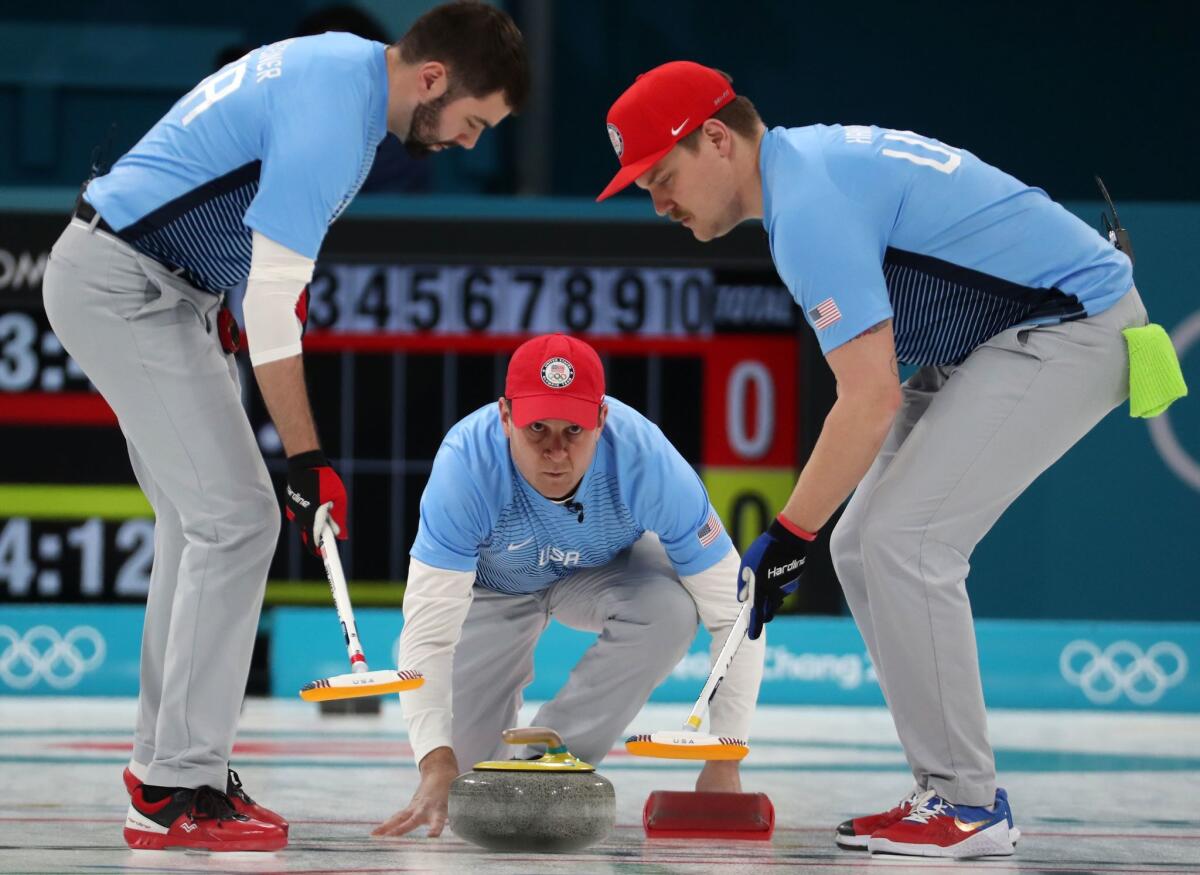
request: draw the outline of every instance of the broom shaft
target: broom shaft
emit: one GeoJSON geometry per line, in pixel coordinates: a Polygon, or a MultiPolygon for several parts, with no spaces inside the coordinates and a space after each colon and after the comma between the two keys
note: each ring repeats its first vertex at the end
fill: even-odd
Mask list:
{"type": "Polygon", "coordinates": [[[711,700],[728,670],[739,648],[748,628],[751,602],[746,602],[742,606],[734,623],[729,632],[707,680],[683,728],[694,731],[698,730],[708,709],[711,700]]]}
{"type": "Polygon", "coordinates": [[[321,532],[320,541],[326,573],[331,593],[343,632],[352,671],[356,673],[366,672],[368,669],[360,640],[358,635],[345,577],[336,545],[336,539],[332,527],[327,522],[321,532]]]}

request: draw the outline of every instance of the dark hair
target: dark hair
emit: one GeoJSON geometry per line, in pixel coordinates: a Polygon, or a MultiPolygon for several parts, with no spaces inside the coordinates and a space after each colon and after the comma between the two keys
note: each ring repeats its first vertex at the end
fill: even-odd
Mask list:
{"type": "Polygon", "coordinates": [[[433,8],[417,19],[409,30],[397,43],[401,58],[407,65],[436,60],[448,67],[450,92],[461,92],[480,99],[496,92],[503,92],[505,102],[515,114],[523,107],[530,89],[529,62],[523,36],[510,16],[502,10],[478,0],[459,0],[433,8]]]}
{"type": "MultiPolygon", "coordinates": [[[[716,112],[710,117],[720,121],[736,134],[752,140],[763,122],[757,110],[749,98],[739,94],[734,100],[716,112]]],[[[677,142],[693,153],[699,150],[702,125],[677,142]]],[[[733,80],[729,74],[718,70],[731,84],[733,80]]]]}

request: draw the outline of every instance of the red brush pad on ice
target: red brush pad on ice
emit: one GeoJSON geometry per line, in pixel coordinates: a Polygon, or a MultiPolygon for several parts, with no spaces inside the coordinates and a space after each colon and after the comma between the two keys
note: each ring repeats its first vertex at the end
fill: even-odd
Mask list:
{"type": "Polygon", "coordinates": [[[711,838],[753,840],[770,840],[774,830],[775,814],[771,800],[763,793],[690,792],[665,791],[652,791],[645,804],[642,818],[647,838],[711,838]]]}

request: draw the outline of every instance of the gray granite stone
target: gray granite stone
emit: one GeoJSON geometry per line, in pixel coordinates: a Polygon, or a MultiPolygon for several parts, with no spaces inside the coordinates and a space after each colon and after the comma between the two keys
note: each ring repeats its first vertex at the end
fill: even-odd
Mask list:
{"type": "Polygon", "coordinates": [[[595,772],[477,771],[462,774],[452,783],[449,799],[449,825],[456,835],[490,850],[553,853],[579,850],[603,839],[613,827],[615,816],[615,795],[611,782],[595,772]]]}

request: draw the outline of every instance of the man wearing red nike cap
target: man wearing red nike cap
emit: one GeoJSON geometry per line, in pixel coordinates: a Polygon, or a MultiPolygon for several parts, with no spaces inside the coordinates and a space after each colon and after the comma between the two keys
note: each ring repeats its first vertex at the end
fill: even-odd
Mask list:
{"type": "Polygon", "coordinates": [[[846,821],[835,832],[838,845],[877,852],[949,857],[1012,855],[1017,837],[1007,796],[996,784],[966,580],[972,550],[1013,500],[1041,473],[1128,395],[1128,362],[1122,330],[1147,322],[1126,255],[1046,196],[961,149],[918,134],[858,124],[767,129],[748,99],[735,95],[728,76],[693,62],[664,63],[636,80],[609,109],[607,130],[622,167],[600,199],[634,183],[649,192],[657,212],[682,223],[702,242],[724,234],[746,219],[762,219],[777,272],[801,307],[837,380],[838,396],[792,495],[774,522],[747,550],[739,570],[739,599],[755,594],[748,637],[756,638],[802,575],[808,543],[854,492],[829,541],[834,565],[851,611],[868,648],[917,786],[910,797],[883,814],[846,821]],[[920,367],[902,387],[897,363],[920,367]]]}
{"type": "MultiPolygon", "coordinates": [[[[713,636],[715,658],[741,607],[731,591],[740,561],[696,473],[653,423],[606,393],[603,368],[597,353],[584,341],[561,335],[543,335],[524,343],[510,359],[504,396],[454,425],[440,446],[422,499],[419,531],[410,553],[399,663],[422,670],[427,680],[422,689],[400,694],[421,782],[409,805],[375,830],[378,835],[400,835],[426,824],[430,836],[439,835],[446,820],[449,786],[454,777],[480,760],[509,757],[500,731],[516,724],[523,690],[533,677],[533,649],[551,617],[572,628],[600,633],[559,692],[537,712],[532,724],[555,728],[575,755],[592,764],[600,761],[691,644],[699,617],[713,636]]],[[[711,707],[709,732],[746,739],[761,677],[765,641],[743,642],[711,707]]],[[[741,786],[736,762],[708,762],[697,778],[697,790],[738,792],[741,786]]]]}

